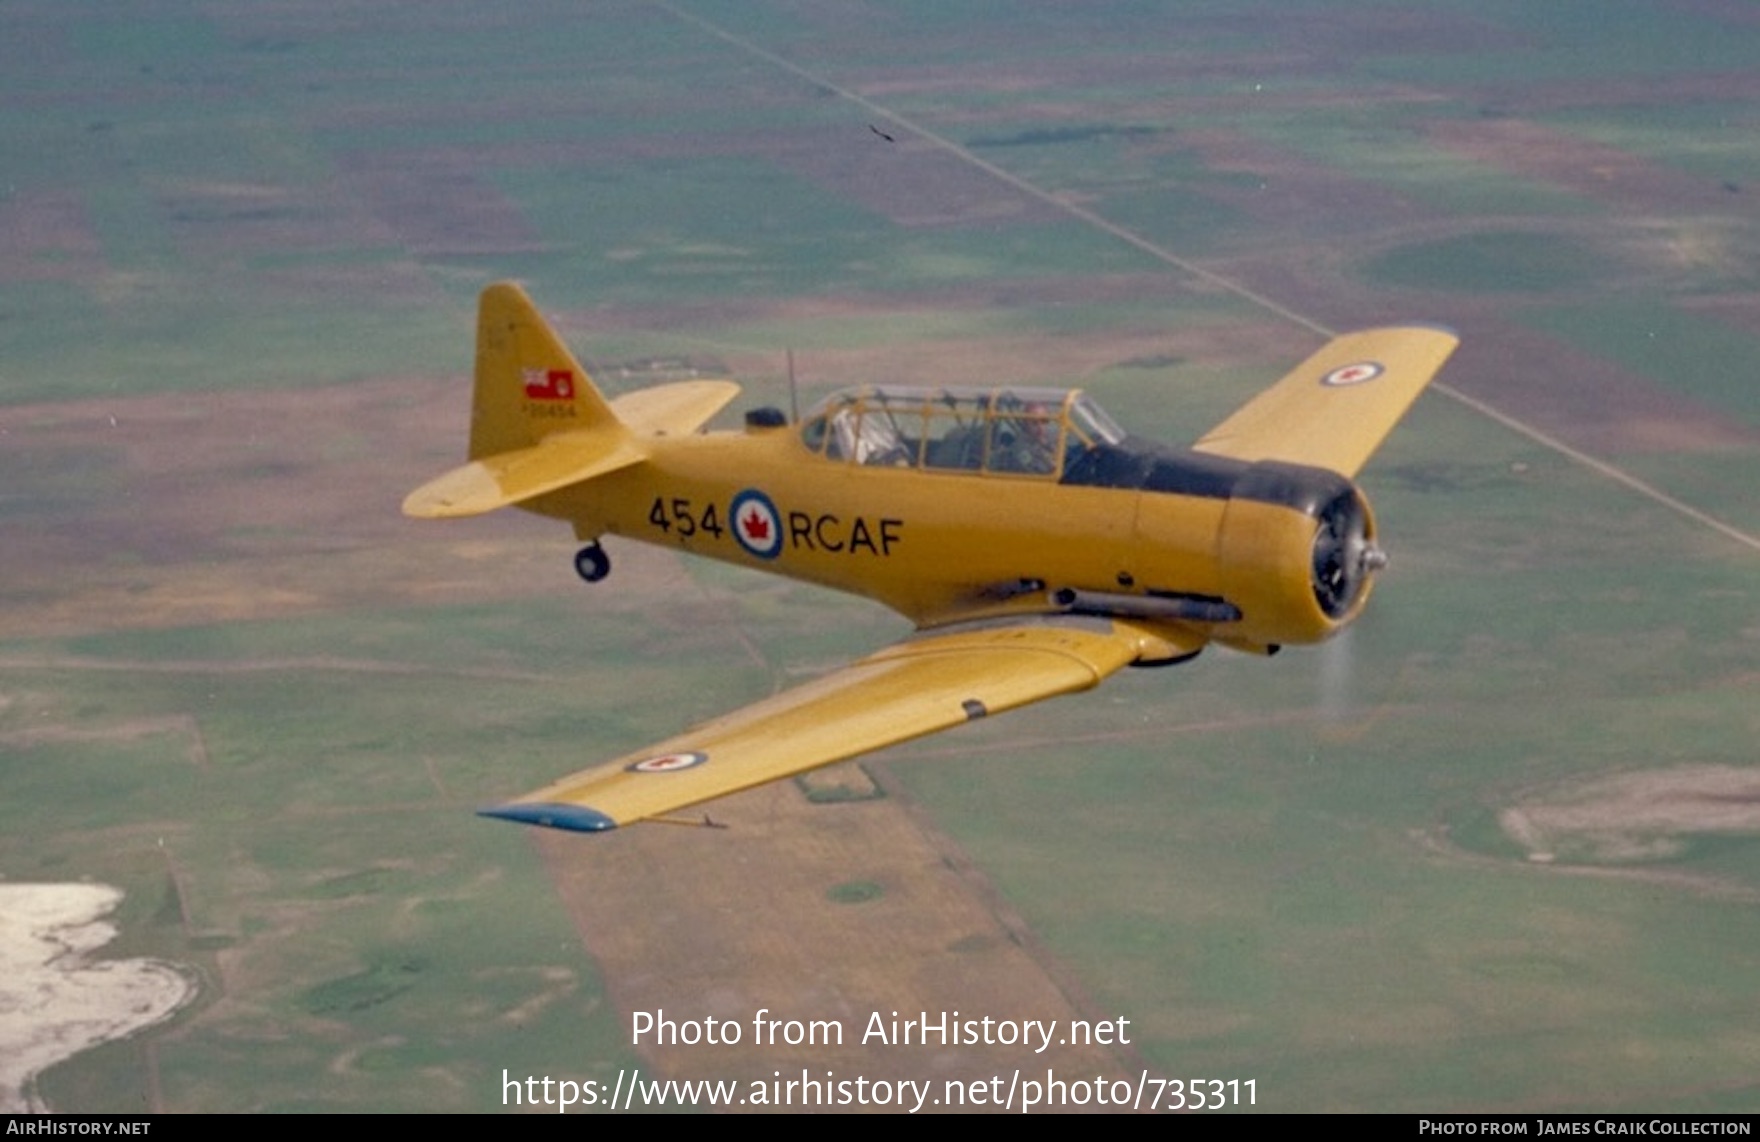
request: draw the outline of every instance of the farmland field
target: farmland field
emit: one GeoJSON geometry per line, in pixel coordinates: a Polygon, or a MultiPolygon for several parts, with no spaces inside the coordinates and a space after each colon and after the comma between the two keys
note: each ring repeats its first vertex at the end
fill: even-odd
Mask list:
{"type": "Polygon", "coordinates": [[[777,1074],[971,1083],[1014,1072],[1252,1080],[1256,1110],[1752,1111],[1760,1097],[1760,611],[1759,21],[1738,3],[1362,4],[529,4],[153,3],[131,13],[22,0],[0,64],[0,880],[121,888],[99,958],[165,960],[193,987],[176,1015],[43,1070],[20,1096],[63,1112],[531,1109],[517,1080],[730,1079],[747,1090],[777,1074]],[[848,661],[906,634],[906,623],[862,601],[623,543],[606,584],[576,582],[566,530],[521,517],[420,525],[397,514],[402,495],[463,456],[476,291],[519,278],[609,390],[637,388],[656,359],[740,378],[743,408],[786,403],[789,349],[806,399],[855,382],[1083,385],[1140,435],[1188,442],[1337,330],[1417,319],[1456,326],[1463,348],[1362,476],[1393,558],[1362,621],[1337,642],[1257,661],[1225,651],[885,752],[840,777],[864,796],[810,799],[789,782],[712,805],[725,830],[645,826],[598,837],[537,835],[471,812],[848,661]],[[872,1014],[1128,1023],[1128,1040],[955,1048],[861,1041],[872,1014]],[[634,1040],[636,1012],[742,1026],[732,1046],[634,1040]],[[842,1026],[842,1043],[755,1042],[757,1012],[842,1026]]]}

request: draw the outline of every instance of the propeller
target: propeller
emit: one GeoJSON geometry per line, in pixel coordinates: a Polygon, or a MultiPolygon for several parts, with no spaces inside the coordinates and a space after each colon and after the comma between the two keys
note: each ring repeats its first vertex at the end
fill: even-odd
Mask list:
{"type": "MultiPolygon", "coordinates": [[[[1312,552],[1313,584],[1316,601],[1330,618],[1347,621],[1360,600],[1371,576],[1388,564],[1387,554],[1371,539],[1369,514],[1360,494],[1353,490],[1335,497],[1320,514],[1312,552]]],[[[1353,624],[1335,632],[1321,648],[1319,703],[1322,717],[1328,723],[1342,723],[1350,718],[1356,695],[1356,632],[1353,624]]]]}
{"type": "Polygon", "coordinates": [[[1348,615],[1360,596],[1369,575],[1387,565],[1387,555],[1370,539],[1368,513],[1359,495],[1352,490],[1335,498],[1321,511],[1312,550],[1312,583],[1316,600],[1329,618],[1342,619],[1348,615]]]}

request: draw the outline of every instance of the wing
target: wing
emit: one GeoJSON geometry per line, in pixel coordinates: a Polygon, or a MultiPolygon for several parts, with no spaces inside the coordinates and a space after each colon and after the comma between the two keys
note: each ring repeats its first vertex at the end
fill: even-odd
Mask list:
{"type": "MultiPolygon", "coordinates": [[[[649,818],[1053,696],[1090,688],[1152,647],[1164,654],[1168,631],[1104,618],[1060,616],[962,625],[914,637],[810,683],[759,702],[642,751],[580,773],[482,814],[525,823],[592,833],[649,818]]],[[[1175,645],[1189,657],[1205,645],[1200,635],[1175,645]]]]}
{"type": "Polygon", "coordinates": [[[1437,326],[1405,326],[1364,331],[1335,338],[1273,386],[1250,401],[1195,443],[1194,450],[1251,461],[1278,460],[1326,468],[1353,477],[1453,352],[1459,340],[1453,331],[1437,326]]]}

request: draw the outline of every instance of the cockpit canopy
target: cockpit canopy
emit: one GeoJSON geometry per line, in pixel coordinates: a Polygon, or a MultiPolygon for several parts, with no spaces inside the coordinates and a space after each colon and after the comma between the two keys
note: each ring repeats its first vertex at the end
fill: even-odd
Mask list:
{"type": "Polygon", "coordinates": [[[1122,444],[1126,433],[1082,391],[1023,387],[986,389],[871,386],[834,393],[809,412],[800,434],[807,449],[828,459],[872,466],[916,468],[927,471],[964,471],[1058,480],[1068,463],[1097,446],[1122,444]]]}

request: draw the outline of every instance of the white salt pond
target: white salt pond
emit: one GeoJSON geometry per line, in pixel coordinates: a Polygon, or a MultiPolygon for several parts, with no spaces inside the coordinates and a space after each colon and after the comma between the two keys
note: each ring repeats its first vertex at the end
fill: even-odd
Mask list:
{"type": "Polygon", "coordinates": [[[0,884],[0,1113],[49,1111],[34,1091],[34,1079],[45,1069],[97,1044],[121,1038],[166,1019],[197,994],[196,980],[169,963],[152,959],[94,960],[92,954],[115,937],[116,928],[102,919],[122,900],[123,892],[110,886],[91,884],[0,884]]]}

